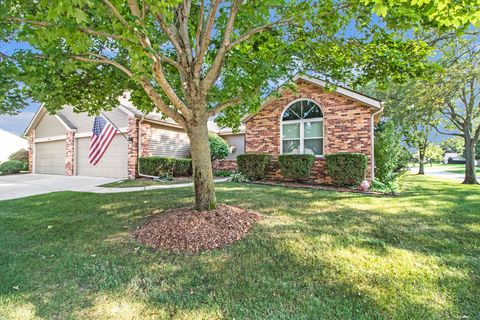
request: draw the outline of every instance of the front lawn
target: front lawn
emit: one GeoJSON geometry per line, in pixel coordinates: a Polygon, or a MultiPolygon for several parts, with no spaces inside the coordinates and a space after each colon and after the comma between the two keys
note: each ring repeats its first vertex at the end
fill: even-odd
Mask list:
{"type": "Polygon", "coordinates": [[[0,202],[0,319],[63,319],[67,318],[94,319],[221,319],[479,319],[480,312],[480,187],[408,174],[405,183],[408,189],[402,196],[390,197],[229,183],[218,184],[216,188],[221,202],[254,210],[266,216],[244,240],[220,250],[194,255],[155,252],[134,242],[129,235],[153,210],[193,204],[193,188],[186,188],[128,193],[102,194],[64,192],[0,202]]]}

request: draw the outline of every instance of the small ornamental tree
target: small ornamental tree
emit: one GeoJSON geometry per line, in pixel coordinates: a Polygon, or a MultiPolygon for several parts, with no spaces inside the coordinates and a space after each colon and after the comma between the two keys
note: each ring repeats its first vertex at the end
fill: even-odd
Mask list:
{"type": "Polygon", "coordinates": [[[208,210],[215,207],[215,196],[207,127],[208,119],[219,114],[216,120],[220,125],[238,128],[241,118],[258,107],[260,99],[278,80],[292,77],[293,73],[312,70],[326,74],[340,82],[360,83],[373,78],[403,80],[424,70],[430,49],[425,42],[407,39],[403,35],[404,31],[424,25],[430,28],[445,29],[451,26],[461,30],[478,21],[477,6],[470,5],[471,0],[407,0],[400,3],[383,0],[352,1],[348,0],[304,1],[278,0],[247,1],[243,0],[98,0],[58,0],[53,3],[49,0],[1,0],[0,5],[0,41],[28,43],[31,47],[13,52],[0,52],[0,113],[14,113],[25,106],[29,99],[42,102],[51,113],[68,103],[77,110],[95,114],[118,106],[117,97],[128,91],[135,106],[145,112],[157,111],[172,119],[184,129],[190,140],[195,192],[195,209],[208,210]],[[359,33],[351,34],[352,20],[359,33]]]}
{"type": "Polygon", "coordinates": [[[229,146],[227,142],[221,137],[215,134],[209,134],[209,142],[211,158],[212,161],[217,160],[225,159],[228,156],[229,152],[229,146]]]}

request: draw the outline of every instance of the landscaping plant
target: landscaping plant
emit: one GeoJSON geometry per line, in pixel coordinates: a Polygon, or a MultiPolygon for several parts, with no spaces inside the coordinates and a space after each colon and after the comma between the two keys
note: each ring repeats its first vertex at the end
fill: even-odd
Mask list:
{"type": "Polygon", "coordinates": [[[293,154],[289,155],[279,155],[279,164],[281,172],[284,178],[288,179],[299,180],[303,180],[309,178],[311,169],[315,161],[315,156],[310,154],[293,154]]]}
{"type": "Polygon", "coordinates": [[[23,170],[25,170],[25,162],[20,161],[16,160],[9,160],[0,164],[0,173],[5,174],[14,174],[18,173],[23,170]]]}
{"type": "Polygon", "coordinates": [[[267,172],[272,159],[272,156],[268,154],[257,154],[252,153],[248,154],[243,154],[238,156],[237,159],[238,171],[248,178],[250,180],[262,180],[267,176],[267,172]]]}
{"type": "Polygon", "coordinates": [[[350,187],[357,187],[365,178],[367,170],[368,159],[366,155],[359,153],[336,153],[325,155],[326,161],[326,167],[328,176],[332,179],[332,183],[337,186],[350,187]]]}
{"type": "Polygon", "coordinates": [[[216,134],[209,134],[208,139],[209,140],[211,159],[212,161],[217,160],[225,159],[228,156],[229,152],[229,146],[228,144],[223,138],[216,134]]]}

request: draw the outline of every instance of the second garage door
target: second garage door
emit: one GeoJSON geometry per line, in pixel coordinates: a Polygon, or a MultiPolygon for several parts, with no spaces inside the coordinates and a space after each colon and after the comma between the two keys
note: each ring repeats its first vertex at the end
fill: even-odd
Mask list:
{"type": "Polygon", "coordinates": [[[57,174],[61,175],[65,174],[65,152],[66,144],[65,140],[60,140],[58,141],[35,143],[35,173],[44,174],[57,174]]]}
{"type": "Polygon", "coordinates": [[[119,178],[126,178],[128,174],[128,143],[124,137],[118,134],[113,140],[102,158],[98,164],[94,166],[88,162],[88,153],[90,141],[90,138],[78,138],[77,141],[76,151],[77,163],[77,169],[76,174],[80,176],[93,176],[119,178]]]}

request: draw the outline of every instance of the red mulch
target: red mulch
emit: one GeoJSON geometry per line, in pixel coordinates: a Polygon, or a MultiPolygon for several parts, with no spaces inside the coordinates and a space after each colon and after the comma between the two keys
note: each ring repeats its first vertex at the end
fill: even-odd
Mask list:
{"type": "Polygon", "coordinates": [[[245,237],[255,222],[261,219],[260,215],[254,212],[231,206],[225,205],[218,205],[216,209],[209,211],[197,211],[190,208],[182,208],[169,210],[155,216],[145,224],[137,229],[133,234],[136,240],[148,246],[161,250],[165,250],[173,252],[185,252],[192,253],[219,248],[245,237]]]}

